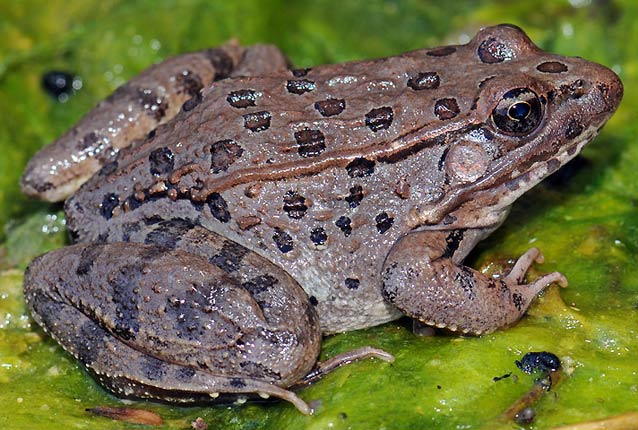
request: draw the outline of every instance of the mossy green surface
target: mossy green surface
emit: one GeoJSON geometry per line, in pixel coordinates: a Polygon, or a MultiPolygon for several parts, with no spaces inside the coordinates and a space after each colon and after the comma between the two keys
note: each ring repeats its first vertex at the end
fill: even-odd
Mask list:
{"type": "Polygon", "coordinates": [[[584,160],[566,182],[556,179],[529,192],[516,203],[507,222],[472,254],[472,265],[493,271],[534,244],[544,250],[546,264],[535,266],[531,276],[560,269],[571,281],[568,289],[551,288],[516,327],[478,338],[449,336],[415,337],[407,320],[325,339],[323,358],[363,345],[380,346],[396,355],[394,364],[369,360],[344,367],[298,394],[316,406],[315,416],[301,416],[291,405],[280,402],[234,406],[185,408],[138,401],[132,406],[150,409],[163,416],[166,429],[187,429],[196,417],[203,417],[210,429],[481,429],[518,428],[499,419],[504,410],[532,386],[535,376],[521,373],[513,362],[529,351],[551,351],[563,359],[566,377],[535,405],[536,419],[528,428],[544,429],[563,424],[601,418],[638,409],[638,54],[638,3],[631,0],[603,1],[434,2],[420,1],[218,1],[0,1],[0,228],[0,420],[1,429],[104,429],[141,427],[87,415],[85,407],[123,404],[101,389],[70,357],[29,320],[21,293],[22,272],[32,256],[63,245],[66,241],[60,206],[33,202],[20,195],[17,180],[26,161],[40,147],[57,137],[98,101],[144,67],[170,55],[218,44],[236,36],[243,44],[266,42],[278,44],[298,66],[390,55],[406,50],[466,40],[481,26],[505,22],[521,25],[542,48],[563,54],[580,56],[614,67],[625,83],[625,98],[616,115],[584,153],[584,160]],[[83,77],[83,88],[66,103],[55,102],[40,86],[41,74],[53,69],[69,70],[83,77]],[[511,373],[507,379],[492,379],[511,373]]]}

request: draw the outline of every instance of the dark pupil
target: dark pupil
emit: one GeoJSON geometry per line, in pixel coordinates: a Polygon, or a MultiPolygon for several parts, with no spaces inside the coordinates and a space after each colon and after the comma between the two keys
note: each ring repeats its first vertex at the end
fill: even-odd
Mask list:
{"type": "Polygon", "coordinates": [[[491,118],[492,122],[500,132],[515,136],[522,136],[533,132],[540,124],[543,118],[543,107],[540,99],[537,94],[527,88],[514,88],[504,94],[496,107],[492,113],[491,118]]]}
{"type": "Polygon", "coordinates": [[[528,117],[531,111],[530,105],[526,102],[518,102],[511,105],[508,110],[508,116],[514,120],[521,121],[528,117]]]}

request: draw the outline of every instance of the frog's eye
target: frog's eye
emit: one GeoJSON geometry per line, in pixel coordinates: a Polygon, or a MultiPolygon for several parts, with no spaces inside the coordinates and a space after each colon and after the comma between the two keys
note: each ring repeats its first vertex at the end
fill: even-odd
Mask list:
{"type": "Polygon", "coordinates": [[[526,88],[516,88],[506,92],[492,113],[492,120],[495,126],[503,133],[517,136],[529,134],[537,128],[542,119],[543,110],[539,98],[536,93],[526,88]]]}

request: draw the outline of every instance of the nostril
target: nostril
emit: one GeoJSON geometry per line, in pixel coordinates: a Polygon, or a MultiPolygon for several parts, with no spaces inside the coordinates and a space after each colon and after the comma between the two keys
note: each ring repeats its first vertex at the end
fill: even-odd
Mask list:
{"type": "Polygon", "coordinates": [[[577,79],[569,85],[570,98],[577,99],[583,96],[586,92],[588,86],[588,82],[587,82],[582,79],[577,79]]]}

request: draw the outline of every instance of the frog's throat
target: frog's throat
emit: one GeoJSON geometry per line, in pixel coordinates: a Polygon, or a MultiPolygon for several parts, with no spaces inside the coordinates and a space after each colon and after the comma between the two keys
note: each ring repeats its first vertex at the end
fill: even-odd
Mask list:
{"type": "Polygon", "coordinates": [[[483,227],[493,225],[502,219],[502,212],[510,206],[518,198],[545,178],[579,154],[583,147],[591,141],[598,134],[599,126],[590,125],[579,137],[568,145],[563,146],[555,155],[542,160],[538,161],[536,148],[527,148],[523,154],[517,154],[516,162],[512,162],[511,157],[503,157],[489,173],[473,183],[454,188],[440,201],[424,206],[415,208],[412,212],[410,222],[413,227],[440,224],[446,216],[452,213],[464,203],[471,199],[477,201],[490,201],[482,198],[487,192],[501,196],[492,204],[487,203],[478,205],[482,214],[476,217],[480,224],[472,227],[483,227]]]}

